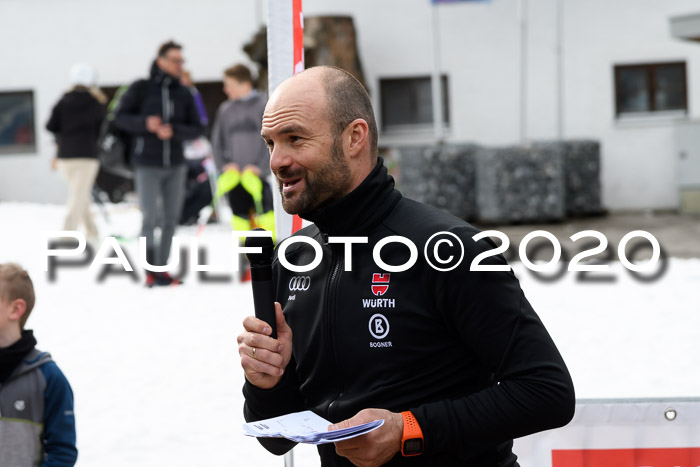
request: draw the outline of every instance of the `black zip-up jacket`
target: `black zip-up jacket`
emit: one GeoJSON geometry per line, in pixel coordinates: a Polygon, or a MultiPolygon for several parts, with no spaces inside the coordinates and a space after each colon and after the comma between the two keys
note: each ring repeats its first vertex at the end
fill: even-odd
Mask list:
{"type": "Polygon", "coordinates": [[[132,84],[122,97],[115,113],[114,126],[130,135],[130,161],[133,166],[168,167],[178,166],[184,163],[183,142],[194,139],[202,135],[204,131],[194,99],[190,91],[180,83],[179,79],[165,73],[153,62],[149,80],[139,80],[132,84]],[[146,127],[146,116],[160,116],[163,123],[171,124],[173,128],[173,137],[169,140],[161,140],[155,134],[148,131],[146,127]]]}
{"type": "MultiPolygon", "coordinates": [[[[497,467],[517,466],[516,457],[511,451],[513,438],[564,425],[573,417],[575,398],[571,377],[553,341],[524,295],[513,272],[469,272],[472,260],[480,253],[496,248],[492,241],[471,239],[479,230],[460,219],[401,196],[381,162],[355,191],[308,217],[316,223],[296,233],[310,237],[322,245],[323,261],[310,272],[294,273],[281,266],[276,256],[272,266],[277,299],[293,332],[293,357],[277,387],[263,391],[246,381],[244,416],[251,421],[309,409],[335,423],[351,417],[364,408],[381,408],[396,412],[411,410],[424,434],[424,453],[407,459],[398,454],[387,465],[497,467]],[[405,236],[417,246],[418,262],[407,271],[386,273],[375,264],[371,254],[376,243],[387,236],[405,236]],[[460,237],[466,251],[460,266],[450,272],[438,272],[427,264],[423,250],[429,237],[444,230],[460,237]],[[368,243],[352,245],[352,272],[345,271],[344,245],[327,243],[328,236],[368,236],[368,243]]],[[[391,265],[405,264],[409,258],[409,247],[391,242],[381,250],[381,259],[391,265]]],[[[316,256],[310,245],[298,243],[289,247],[285,256],[293,265],[308,265],[316,256]]],[[[336,456],[333,443],[318,447],[323,466],[350,466],[349,460],[336,456]]],[[[272,453],[281,454],[294,445],[285,439],[260,441],[272,453]]],[[[501,255],[486,258],[481,264],[507,264],[501,255]]]]}
{"type": "Polygon", "coordinates": [[[58,145],[58,158],[97,158],[97,143],[100,127],[106,115],[106,107],[98,102],[87,89],[81,87],[64,94],[52,110],[51,115],[46,125],[46,129],[55,134],[58,145]]]}

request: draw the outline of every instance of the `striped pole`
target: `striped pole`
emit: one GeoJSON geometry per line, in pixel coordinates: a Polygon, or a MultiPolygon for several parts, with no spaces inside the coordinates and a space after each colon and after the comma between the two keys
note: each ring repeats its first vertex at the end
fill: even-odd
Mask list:
{"type": "MultiPolygon", "coordinates": [[[[268,0],[268,22],[267,31],[268,53],[268,71],[269,93],[270,96],[279,84],[292,75],[304,70],[303,19],[302,0],[268,0]]],[[[281,196],[277,190],[273,188],[273,195],[276,229],[276,238],[278,242],[291,235],[302,227],[302,219],[297,216],[292,216],[283,211],[281,196]]],[[[276,181],[273,176],[272,185],[277,186],[276,181]]]]}

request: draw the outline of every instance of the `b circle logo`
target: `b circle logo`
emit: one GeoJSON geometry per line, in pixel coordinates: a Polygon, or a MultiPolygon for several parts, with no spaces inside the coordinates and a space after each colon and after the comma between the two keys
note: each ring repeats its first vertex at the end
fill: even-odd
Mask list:
{"type": "Polygon", "coordinates": [[[372,336],[377,339],[381,339],[385,338],[388,334],[390,328],[389,323],[387,318],[381,314],[374,314],[369,321],[369,331],[372,336]]]}
{"type": "Polygon", "coordinates": [[[290,279],[289,286],[289,291],[305,291],[309,289],[311,281],[309,276],[295,276],[290,279]]]}

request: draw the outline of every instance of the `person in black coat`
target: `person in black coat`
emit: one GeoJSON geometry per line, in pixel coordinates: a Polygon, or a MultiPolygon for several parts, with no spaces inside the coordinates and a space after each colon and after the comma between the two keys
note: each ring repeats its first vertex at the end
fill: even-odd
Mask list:
{"type": "MultiPolygon", "coordinates": [[[[464,220],[402,196],[377,153],[378,132],[370,97],[360,82],[347,72],[336,67],[314,67],[281,82],[268,101],[262,121],[262,135],[270,152],[270,168],[277,178],[283,209],[313,223],[280,244],[272,261],[271,280],[276,313],[276,338],[272,338],[272,324],[249,315],[237,340],[244,373],[245,419],[250,422],[306,410],[328,419],[332,431],[384,419],[382,427],[360,436],[318,446],[322,466],[518,467],[512,439],[567,424],[575,413],[575,390],[565,362],[502,255],[489,254],[497,245],[488,239],[474,240],[479,231],[464,220]]],[[[280,456],[295,444],[286,439],[258,438],[266,449],[280,456]]]]}
{"type": "MultiPolygon", "coordinates": [[[[130,135],[130,160],[134,167],[135,185],[143,218],[141,236],[146,237],[146,258],[149,265],[160,266],[166,265],[170,252],[174,232],[182,210],[185,187],[186,169],[183,146],[185,142],[196,139],[205,132],[193,97],[189,89],[183,86],[180,81],[184,62],[179,44],[169,41],[161,46],[152,65],[149,79],[136,81],[126,92],[116,110],[114,125],[130,135]],[[155,244],[155,231],[159,226],[161,233],[159,241],[155,244]]],[[[172,285],[174,281],[167,272],[146,272],[146,285],[172,285]]]]}
{"type": "Polygon", "coordinates": [[[68,182],[69,192],[64,230],[77,230],[80,224],[84,224],[86,237],[92,241],[97,241],[98,231],[90,211],[91,191],[99,169],[99,163],[97,157],[97,141],[100,128],[106,114],[106,98],[94,87],[96,80],[95,70],[88,64],[78,63],[71,68],[71,82],[73,86],[56,104],[46,125],[47,130],[54,133],[58,147],[58,154],[52,165],[60,171],[68,182]]]}

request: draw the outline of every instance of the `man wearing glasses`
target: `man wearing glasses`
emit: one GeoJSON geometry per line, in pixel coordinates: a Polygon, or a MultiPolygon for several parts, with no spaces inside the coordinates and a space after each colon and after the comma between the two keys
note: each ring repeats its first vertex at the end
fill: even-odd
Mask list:
{"type": "MultiPolygon", "coordinates": [[[[180,83],[183,67],[182,46],[170,40],[159,47],[157,58],[152,63],[149,79],[136,81],[123,96],[116,111],[114,125],[130,135],[130,160],[134,168],[136,189],[143,218],[141,236],[147,237],[147,260],[150,265],[161,266],[167,264],[175,229],[182,207],[185,186],[186,168],[183,151],[183,143],[201,136],[204,131],[192,93],[180,83]],[[159,242],[155,243],[154,232],[158,226],[161,232],[159,242]]],[[[176,285],[180,283],[165,272],[146,272],[146,285],[150,287],[157,285],[176,285]]]]}

